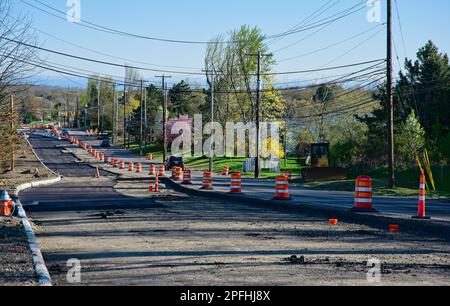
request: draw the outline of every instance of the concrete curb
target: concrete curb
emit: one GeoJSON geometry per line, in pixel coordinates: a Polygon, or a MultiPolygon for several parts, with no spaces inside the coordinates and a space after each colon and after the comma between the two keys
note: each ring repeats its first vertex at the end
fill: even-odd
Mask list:
{"type": "MultiPolygon", "coordinates": [[[[48,271],[37,241],[36,236],[33,230],[23,207],[19,199],[16,199],[15,201],[17,208],[17,213],[23,227],[28,240],[29,248],[32,253],[32,258],[33,266],[35,270],[38,280],[40,286],[52,286],[51,278],[48,271]]],[[[62,177],[59,177],[47,180],[23,184],[17,187],[15,195],[17,196],[20,192],[30,188],[53,184],[61,181],[62,177]]]]}
{"type": "MultiPolygon", "coordinates": [[[[35,270],[38,280],[40,286],[52,286],[51,278],[48,271],[37,241],[36,236],[32,228],[29,220],[18,197],[15,201],[17,208],[17,214],[20,220],[23,227],[28,240],[29,248],[32,254],[32,258],[33,266],[35,270]]],[[[55,178],[27,183],[22,184],[16,187],[15,191],[15,195],[18,196],[20,192],[32,188],[41,186],[54,184],[62,180],[62,177],[57,174],[46,166],[33,149],[29,141],[25,136],[25,138],[33,153],[42,165],[52,173],[57,176],[55,178]]]]}
{"type": "Polygon", "coordinates": [[[59,182],[63,179],[61,178],[63,177],[59,176],[58,177],[46,180],[32,182],[30,183],[25,183],[21,185],[18,186],[15,191],[15,195],[19,196],[19,193],[25,190],[32,188],[48,185],[51,185],[59,182]]]}
{"type": "Polygon", "coordinates": [[[33,265],[37,275],[38,281],[40,286],[52,286],[51,278],[47,269],[34,232],[23,208],[20,200],[16,200],[16,204],[18,208],[18,215],[24,228],[28,241],[30,250],[32,253],[32,259],[33,265]]]}
{"type": "Polygon", "coordinates": [[[387,230],[389,225],[394,223],[400,225],[402,232],[420,235],[431,235],[445,240],[450,241],[450,224],[444,222],[429,220],[418,220],[410,219],[393,215],[386,215],[378,213],[373,214],[352,212],[351,210],[339,209],[320,207],[309,204],[290,201],[281,201],[253,198],[243,195],[220,192],[203,191],[189,188],[175,182],[168,178],[161,178],[161,180],[167,187],[190,195],[204,197],[221,200],[229,200],[247,205],[275,209],[283,211],[301,213],[315,217],[336,218],[344,222],[366,225],[383,230],[387,230]]]}

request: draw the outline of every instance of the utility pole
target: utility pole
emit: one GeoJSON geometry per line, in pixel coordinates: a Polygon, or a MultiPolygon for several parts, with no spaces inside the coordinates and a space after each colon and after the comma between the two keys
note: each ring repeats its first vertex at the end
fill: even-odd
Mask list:
{"type": "Polygon", "coordinates": [[[260,51],[256,54],[248,54],[248,56],[257,56],[257,78],[256,101],[256,113],[255,117],[256,125],[256,148],[255,171],[255,178],[259,178],[260,174],[259,165],[260,167],[260,110],[261,88],[261,61],[262,57],[269,57],[274,56],[270,53],[264,54],[260,51]]]}
{"type": "Polygon", "coordinates": [[[167,109],[168,105],[167,96],[167,90],[166,79],[171,78],[171,76],[161,75],[163,76],[154,76],[162,79],[163,99],[163,137],[164,147],[163,158],[163,162],[165,162],[167,158],[168,145],[167,140],[166,122],[167,120],[167,109]]]}
{"type": "Polygon", "coordinates": [[[86,104],[84,107],[84,129],[86,132],[87,128],[87,123],[88,111],[88,107],[86,104]]]}
{"type": "Polygon", "coordinates": [[[9,112],[10,130],[10,146],[11,152],[10,161],[10,170],[13,171],[15,170],[15,152],[13,136],[14,130],[14,96],[10,94],[9,104],[10,114],[9,112]]]}
{"type": "Polygon", "coordinates": [[[76,97],[76,109],[74,121],[74,128],[78,129],[80,127],[79,120],[80,122],[79,117],[79,94],[77,90],[76,97]]]}
{"type": "MultiPolygon", "coordinates": [[[[215,104],[215,71],[211,70],[203,70],[203,72],[212,74],[211,83],[211,128],[213,128],[214,120],[214,114],[215,108],[214,110],[215,104]]],[[[213,152],[212,147],[214,143],[214,132],[211,137],[211,144],[209,154],[210,155],[209,162],[209,172],[212,172],[214,168],[214,156],[213,152]]]]}
{"type": "Polygon", "coordinates": [[[126,139],[127,131],[127,122],[126,113],[127,95],[127,89],[126,84],[124,84],[124,87],[123,106],[123,143],[125,150],[127,147],[127,137],[126,139]]]}
{"type": "Polygon", "coordinates": [[[144,83],[142,79],[140,82],[141,95],[140,104],[140,125],[139,144],[139,152],[140,156],[143,156],[143,119],[144,95],[144,83]]]}
{"type": "Polygon", "coordinates": [[[101,134],[100,116],[100,99],[101,95],[100,92],[100,88],[101,84],[99,79],[98,81],[98,85],[97,106],[97,126],[101,134]]]}
{"type": "Polygon", "coordinates": [[[389,189],[393,189],[395,186],[395,163],[394,140],[394,119],[393,96],[393,87],[392,76],[393,72],[392,65],[392,0],[387,0],[387,86],[388,124],[388,152],[388,174],[389,176],[388,181],[388,185],[389,189]]]}
{"type": "Polygon", "coordinates": [[[144,87],[144,153],[147,154],[148,136],[148,121],[147,104],[147,89],[148,88],[144,87]]]}
{"type": "Polygon", "coordinates": [[[116,126],[117,128],[116,113],[117,108],[116,105],[116,86],[114,82],[112,85],[113,104],[112,111],[112,143],[115,143],[116,141],[116,126]]]}

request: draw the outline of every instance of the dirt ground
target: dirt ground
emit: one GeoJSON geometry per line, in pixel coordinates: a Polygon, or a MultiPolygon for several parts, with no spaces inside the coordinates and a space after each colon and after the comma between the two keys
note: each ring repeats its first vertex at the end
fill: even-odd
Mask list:
{"type": "Polygon", "coordinates": [[[14,192],[15,188],[21,184],[27,183],[35,181],[48,179],[54,176],[50,171],[41,164],[32,151],[30,147],[26,141],[22,137],[20,145],[21,149],[16,152],[16,166],[14,171],[4,171],[4,169],[0,169],[0,190],[6,190],[9,192],[14,192]]]}
{"type": "MultiPolygon", "coordinates": [[[[36,285],[34,271],[32,265],[31,253],[28,248],[28,245],[21,226],[18,219],[8,219],[0,217],[0,263],[0,285],[36,285]]],[[[22,149],[16,152],[16,166],[15,171],[0,173],[0,190],[7,190],[11,195],[19,184],[28,183],[33,181],[44,180],[53,177],[53,174],[44,167],[40,163],[33,153],[27,142],[22,138],[21,143],[22,149]]]]}
{"type": "MultiPolygon", "coordinates": [[[[199,198],[190,198],[181,194],[167,192],[155,198],[155,206],[145,210],[136,209],[111,211],[60,212],[32,213],[34,221],[38,229],[38,239],[52,278],[56,285],[234,285],[374,285],[367,280],[368,261],[374,258],[381,262],[381,282],[376,285],[450,285],[450,246],[447,242],[425,237],[417,237],[402,233],[394,234],[364,226],[349,224],[329,225],[327,220],[226,202],[199,198]],[[82,264],[81,284],[69,284],[66,279],[68,268],[66,264],[70,258],[78,258],[82,264]]],[[[131,186],[141,195],[146,186],[135,183],[121,183],[115,188],[130,193],[131,186]]]]}
{"type": "Polygon", "coordinates": [[[14,218],[10,219],[4,219],[0,218],[0,286],[32,286],[37,285],[35,278],[35,273],[32,265],[31,256],[23,229],[18,219],[14,218]]]}

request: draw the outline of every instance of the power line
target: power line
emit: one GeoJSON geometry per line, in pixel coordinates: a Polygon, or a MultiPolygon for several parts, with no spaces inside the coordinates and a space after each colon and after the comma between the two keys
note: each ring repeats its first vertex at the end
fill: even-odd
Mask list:
{"type": "Polygon", "coordinates": [[[292,60],[296,59],[310,55],[315,54],[319,52],[327,50],[333,47],[337,46],[361,36],[370,32],[379,27],[383,25],[385,25],[385,23],[383,24],[379,24],[371,28],[352,36],[348,38],[335,43],[329,45],[325,47],[321,48],[311,51],[292,57],[286,58],[279,60],[277,60],[278,63],[292,60]]]}
{"type": "MultiPolygon", "coordinates": [[[[286,32],[292,31],[304,25],[311,20],[312,21],[313,20],[324,13],[339,2],[340,1],[336,1],[333,6],[329,6],[327,9],[324,8],[334,0],[328,0],[327,2],[301,22],[296,25],[292,27],[288,30],[286,32]],[[317,14],[320,12],[320,13],[318,16],[317,14]]],[[[285,37],[281,37],[277,39],[275,39],[267,43],[267,46],[269,46],[277,42],[282,40],[285,37]]]]}
{"type": "Polygon", "coordinates": [[[43,51],[63,56],[81,60],[86,61],[112,66],[124,68],[129,68],[147,71],[158,72],[166,72],[178,74],[197,75],[203,75],[203,73],[186,72],[178,71],[171,71],[155,69],[146,68],[127,65],[109,62],[101,60],[94,59],[88,58],[66,53],[45,48],[29,44],[11,39],[2,36],[2,39],[32,48],[43,51]]]}
{"type": "MultiPolygon", "coordinates": [[[[306,36],[305,37],[290,44],[275,51],[273,52],[277,53],[283,51],[296,45],[302,42],[320,32],[332,25],[332,24],[341,19],[338,19],[330,23],[325,24],[324,26],[320,28],[316,31],[306,36]]],[[[358,12],[364,8],[361,8],[352,12],[350,13],[352,14],[358,12]]],[[[349,16],[348,14],[347,16],[349,16]]]]}
{"type": "MultiPolygon", "coordinates": [[[[199,75],[203,75],[203,73],[189,73],[176,71],[158,70],[146,68],[132,66],[120,64],[98,60],[66,53],[53,50],[29,44],[11,39],[4,37],[2,39],[32,48],[51,53],[80,60],[92,62],[100,64],[113,66],[118,67],[157,72],[166,72],[178,74],[199,75]]],[[[316,69],[293,71],[284,72],[264,73],[260,75],[276,75],[299,74],[313,72],[317,72],[331,70],[346,68],[351,67],[358,66],[371,63],[384,61],[384,59],[378,59],[374,60],[339,66],[323,68],[316,69]]]]}
{"type": "MultiPolygon", "coordinates": [[[[197,45],[202,44],[229,44],[236,43],[239,41],[228,41],[224,42],[216,41],[205,41],[183,40],[172,39],[153,37],[131,33],[104,26],[85,20],[80,20],[76,25],[88,28],[94,30],[122,36],[126,36],[136,38],[170,43],[189,44],[193,44],[197,45]]],[[[278,38],[287,36],[317,28],[329,23],[332,23],[340,19],[342,19],[354,13],[355,12],[345,13],[350,10],[366,2],[363,1],[349,9],[343,11],[323,19],[306,27],[305,27],[272,35],[265,36],[265,40],[278,38]]],[[[66,12],[63,12],[39,0],[32,0],[43,6],[63,16],[60,16],[28,2],[24,0],[19,0],[23,3],[38,10],[57,18],[66,21],[66,12]]],[[[357,10],[364,9],[361,8],[357,10]]]]}
{"type": "MultiPolygon", "coordinates": [[[[116,59],[123,60],[127,62],[133,62],[139,64],[158,67],[168,68],[189,69],[200,70],[200,68],[194,67],[176,66],[168,65],[164,65],[149,63],[116,56],[103,52],[82,46],[66,40],[54,35],[40,29],[34,26],[33,27],[36,31],[52,38],[83,50],[87,51],[104,56],[105,56],[116,59]]],[[[12,16],[9,14],[5,14],[9,17],[23,24],[25,23],[19,19],[12,16]]]]}

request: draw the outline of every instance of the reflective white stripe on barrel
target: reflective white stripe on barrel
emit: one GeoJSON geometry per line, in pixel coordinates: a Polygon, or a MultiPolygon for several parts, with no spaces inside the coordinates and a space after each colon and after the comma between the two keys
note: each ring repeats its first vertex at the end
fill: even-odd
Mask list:
{"type": "Polygon", "coordinates": [[[357,197],[356,202],[361,203],[372,203],[372,199],[358,198],[357,197]]]}
{"type": "Polygon", "coordinates": [[[368,187],[356,187],[356,191],[359,192],[372,192],[372,188],[368,187]]]}

